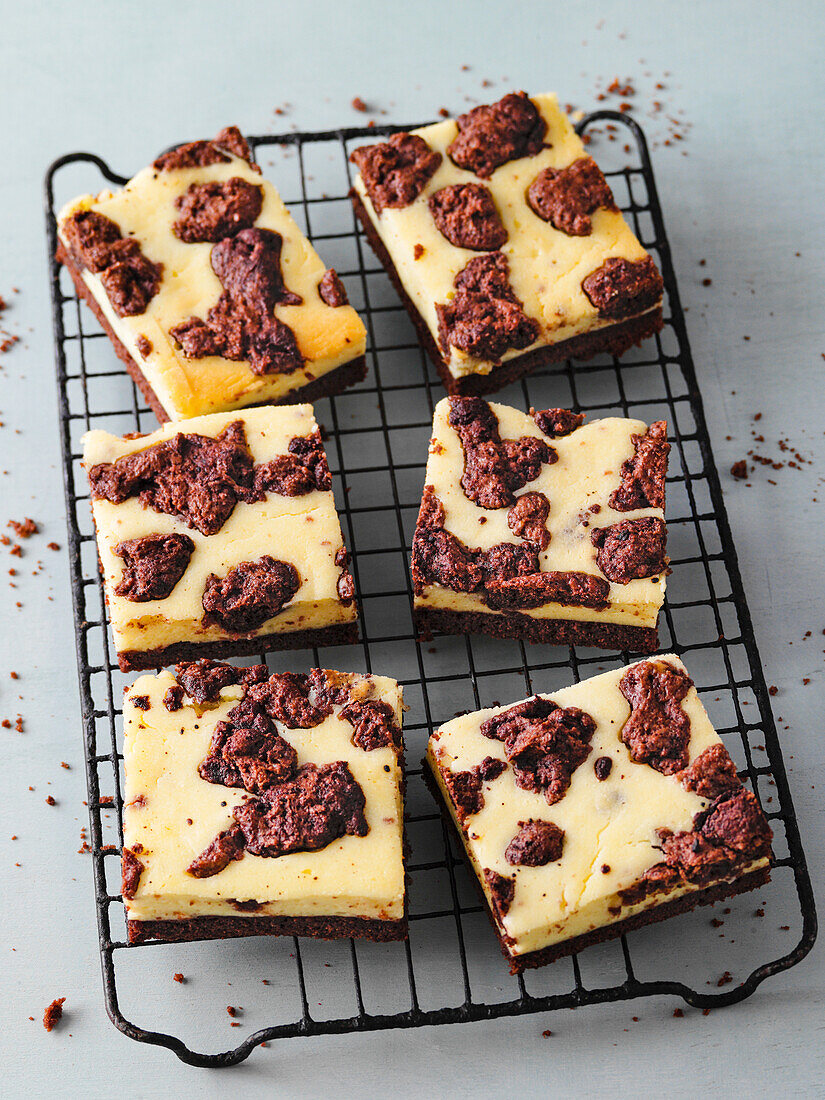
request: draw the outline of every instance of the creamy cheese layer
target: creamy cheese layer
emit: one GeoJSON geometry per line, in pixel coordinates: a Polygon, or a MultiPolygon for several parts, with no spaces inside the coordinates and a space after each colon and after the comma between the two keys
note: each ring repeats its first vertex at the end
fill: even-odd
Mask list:
{"type": "MultiPolygon", "coordinates": [[[[541,324],[541,332],[531,349],[549,345],[616,323],[602,319],[580,286],[584,278],[613,256],[638,261],[648,255],[619,212],[599,209],[592,214],[592,233],[587,236],[569,236],[538,217],[525,201],[526,190],[544,168],[564,168],[588,153],[553,93],[529,97],[547,123],[546,146],[536,155],[510,161],[496,168],[490,179],[480,181],[490,189],[509,240],[500,248],[509,260],[511,285],[527,316],[541,324]]],[[[449,302],[455,296],[454,277],[479,253],[452,245],[440,232],[428,208],[429,195],[449,185],[480,182],[476,175],[455,165],[445,151],[459,132],[456,122],[451,119],[415,130],[435,152],[442,153],[442,163],[415,200],[404,208],[386,208],[377,215],[359,173],[354,180],[355,188],[398,273],[402,285],[438,343],[437,304],[449,302]],[[425,248],[419,259],[414,259],[417,244],[425,248]]],[[[472,357],[460,349],[451,346],[447,363],[453,377],[490,373],[495,363],[472,357]]],[[[526,351],[512,349],[501,358],[505,361],[526,351]]]]}
{"type": "MultiPolygon", "coordinates": [[[[239,502],[218,533],[206,536],[176,517],[143,506],[136,496],[118,504],[96,498],[92,505],[112,631],[117,651],[149,650],[183,641],[205,642],[234,637],[216,625],[204,625],[202,598],[207,577],[213,573],[221,577],[242,562],[254,561],[266,555],[293,565],[300,576],[300,587],[286,607],[249,636],[287,632],[355,621],[356,605],[344,606],[336,589],[341,570],[334,558],[344,545],[332,491],[314,492],[290,498],[269,491],[264,501],[251,504],[239,502]],[[124,560],[114,552],[118,543],[155,533],[184,533],[196,544],[186,571],[166,599],[138,603],[114,593],[123,575],[124,560]]],[[[182,431],[216,438],[235,419],[243,421],[247,443],[255,463],[264,463],[286,453],[292,437],[309,435],[318,428],[310,404],[250,409],[239,414],[221,413],[166,425],[157,431],[137,439],[125,439],[97,430],[83,436],[83,463],[87,470],[99,463],[110,463],[175,436],[182,431]]]]}
{"type": "MultiPolygon", "coordinates": [[[[633,435],[642,435],[648,426],[642,421],[624,418],[607,418],[582,425],[568,436],[547,440],[532,417],[511,407],[491,402],[490,407],[498,419],[501,439],[517,439],[525,435],[542,439],[558,453],[558,462],[541,466],[539,476],[515,493],[516,497],[533,492],[544,494],[551,504],[546,526],[551,536],[549,546],[538,555],[541,571],[577,571],[603,577],[591,539],[592,531],[624,520],[649,516],[664,519],[663,509],[647,508],[619,513],[609,506],[609,497],[620,484],[622,463],[634,455],[633,435]]],[[[436,407],[425,480],[445,507],[445,528],[473,549],[485,550],[501,542],[521,543],[507,525],[508,508],[483,509],[468,498],[460,484],[464,469],[464,450],[459,436],[449,422],[450,401],[444,398],[436,407]]],[[[626,584],[610,583],[609,606],[601,610],[550,603],[519,613],[537,619],[566,619],[654,627],[665,596],[666,574],[631,581],[626,584]]],[[[500,615],[474,593],[460,593],[433,583],[415,600],[415,606],[500,615]]]]}
{"type": "MultiPolygon", "coordinates": [[[[167,690],[177,682],[169,670],[157,675],[141,675],[124,698],[124,766],[125,772],[124,847],[137,850],[144,866],[134,898],[125,902],[129,920],[177,920],[200,916],[340,916],[399,921],[404,915],[404,900],[402,771],[396,754],[390,746],[365,751],[352,743],[353,726],[337,717],[339,709],[315,728],[291,730],[278,723],[278,732],[297,749],[298,765],[345,761],[366,798],[365,815],[370,831],[363,837],[347,835],[314,852],[296,852],[269,859],[247,853],[214,876],[198,879],[186,873],[186,867],[223,831],[233,824],[232,809],[252,797],[242,789],[202,781],[197,770],[208,750],[214,728],[241,698],[242,687],[223,688],[219,703],[194,706],[187,696],[182,709],[170,713],[161,702],[167,690]],[[261,908],[246,912],[230,902],[259,902],[261,908]],[[148,696],[149,708],[143,711],[133,703],[137,696],[148,696]]],[[[372,697],[390,704],[400,727],[402,718],[402,692],[395,681],[385,677],[352,676],[352,681],[372,680],[372,697]]]]}
{"type": "Polygon", "coordinates": [[[172,421],[212,412],[283,400],[292,391],[365,353],[366,329],[352,306],[329,307],[319,296],[318,285],[327,268],[296,224],[274,186],[255,172],[245,160],[232,156],[230,162],[201,167],[158,171],[151,166],[142,170],[120,190],[76,198],[59,213],[58,225],[77,210],[93,210],[115,221],[124,236],[135,236],[148,260],[164,264],[160,288],[142,315],[121,317],[113,310],[99,276],[83,269],[82,277],[118,338],[140,368],[172,421]],[[204,319],[224,290],[211,265],[211,243],[184,243],[171,229],[179,214],[173,203],[193,184],[227,180],[237,176],[264,190],[263,206],[254,226],[278,232],[282,237],[281,267],[286,287],[303,298],[302,305],[275,305],[274,315],[292,329],[305,364],[293,373],[256,375],[245,361],[231,361],[221,357],[187,358],[169,331],[192,316],[204,319]],[[136,346],[140,335],[151,341],[152,351],[144,356],[136,346]]]}
{"type": "MultiPolygon", "coordinates": [[[[577,706],[597,722],[589,757],[574,771],[566,794],[555,805],[548,805],[543,794],[517,788],[511,766],[496,780],[483,782],[484,807],[462,827],[445,786],[442,772],[466,771],[489,757],[506,760],[503,743],[480,734],[481,723],[513,705],[479,711],[448,722],[431,736],[426,755],[488,900],[492,899],[482,872],[485,868],[516,879],[514,900],[500,924],[512,955],[522,955],[620,921],[640,911],[700,889],[690,884],[633,904],[624,903],[620,895],[663,858],[657,830],[690,831],[694,816],[709,805],[709,801],[683,788],[676,777],[663,775],[645,764],[635,764],[618,736],[631,711],[617,684],[626,671],[625,667],[543,696],[563,707],[577,706]],[[561,859],[541,867],[513,866],[505,859],[505,849],[519,831],[519,823],[532,819],[551,821],[565,832],[561,859]],[[607,779],[599,782],[594,771],[594,760],[609,756],[613,766],[607,779]]],[[[681,705],[690,720],[689,762],[711,746],[721,743],[693,686],[681,705]]],[[[678,656],[667,655],[655,659],[685,670],[678,656]]],[[[754,861],[735,877],[768,865],[768,858],[754,861]]]]}

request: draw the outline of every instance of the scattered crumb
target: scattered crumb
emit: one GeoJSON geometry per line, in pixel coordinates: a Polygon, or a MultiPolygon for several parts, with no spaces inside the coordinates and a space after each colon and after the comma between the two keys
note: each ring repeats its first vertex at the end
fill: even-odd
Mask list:
{"type": "Polygon", "coordinates": [[[733,980],[733,976],[729,971],[725,971],[722,975],[717,982],[717,986],[721,987],[731,983],[733,980]]]}
{"type": "Polygon", "coordinates": [[[747,478],[748,474],[747,462],[743,459],[735,462],[731,467],[730,472],[733,477],[738,480],[743,480],[747,478]]]}
{"type": "Polygon", "coordinates": [[[13,520],[9,520],[7,526],[13,530],[18,538],[26,539],[39,532],[39,525],[32,519],[26,516],[22,522],[13,520]]]}
{"type": "Polygon", "coordinates": [[[351,105],[354,110],[361,112],[367,112],[369,109],[368,105],[361,97],[357,96],[351,101],[351,105]]]}
{"type": "Polygon", "coordinates": [[[681,1008],[676,1008],[673,1012],[673,1017],[678,1018],[684,1018],[684,1013],[681,1008]]]}
{"type": "Polygon", "coordinates": [[[56,999],[45,1009],[43,1019],[43,1026],[48,1032],[52,1031],[61,1019],[63,1012],[63,1005],[66,1000],[65,996],[56,999]]]}
{"type": "Polygon", "coordinates": [[[182,973],[178,972],[173,975],[173,980],[178,983],[185,984],[186,980],[182,973]]]}
{"type": "Polygon", "coordinates": [[[49,806],[54,806],[57,804],[55,799],[52,795],[48,795],[45,800],[49,806]]]}
{"type": "Polygon", "coordinates": [[[542,1037],[550,1037],[554,1034],[551,1030],[547,1029],[542,1032],[542,1037]]]}

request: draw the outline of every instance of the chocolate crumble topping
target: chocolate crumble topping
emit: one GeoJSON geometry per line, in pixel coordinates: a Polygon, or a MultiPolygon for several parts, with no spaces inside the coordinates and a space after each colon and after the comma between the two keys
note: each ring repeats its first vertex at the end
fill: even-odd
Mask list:
{"type": "Polygon", "coordinates": [[[260,796],[235,807],[232,813],[236,823],[216,837],[205,851],[187,867],[188,873],[199,879],[219,873],[232,861],[241,858],[245,850],[255,855],[272,858],[292,852],[318,850],[344,835],[365,836],[369,829],[364,813],[365,801],[362,789],[352,775],[346,762],[339,761],[318,767],[313,764],[305,764],[290,778],[273,784],[260,796]]]}
{"type": "Polygon", "coordinates": [[[170,712],[175,712],[182,709],[184,692],[183,688],[179,685],[172,685],[165,694],[163,700],[164,707],[170,712]]]}
{"type": "Polygon", "coordinates": [[[213,703],[219,701],[221,691],[224,687],[240,684],[249,685],[266,681],[270,675],[267,666],[262,664],[244,668],[213,661],[205,658],[194,662],[182,662],[175,666],[175,677],[179,685],[196,704],[213,703]]]}
{"type": "Polygon", "coordinates": [[[142,602],[167,599],[187,569],[195,544],[189,536],[182,534],[155,534],[121,542],[114,549],[115,554],[124,560],[122,577],[114,592],[134,602],[142,602]]]}
{"type": "Polygon", "coordinates": [[[339,277],[334,269],[327,269],[319,284],[318,289],[320,298],[329,306],[334,308],[349,305],[346,291],[339,277]]]}
{"type": "Polygon", "coordinates": [[[645,256],[642,260],[632,261],[615,257],[610,258],[583,280],[582,289],[590,302],[599,312],[600,317],[617,320],[641,313],[655,306],[662,296],[663,290],[662,278],[650,256],[645,256]]]}
{"type": "Polygon", "coordinates": [[[375,210],[378,215],[386,208],[403,208],[413,203],[440,165],[442,158],[440,153],[433,152],[422,137],[408,133],[393,134],[385,143],[363,147],[354,151],[349,158],[359,169],[365,188],[375,210]]]}
{"type": "Polygon", "coordinates": [[[146,867],[130,848],[124,848],[122,856],[122,894],[125,899],[133,899],[138,889],[141,875],[146,867]]]}
{"type": "Polygon", "coordinates": [[[148,695],[138,695],[132,697],[132,703],[137,708],[144,711],[150,709],[150,701],[148,695]]]}
{"type": "Polygon", "coordinates": [[[202,602],[205,613],[204,623],[215,624],[228,633],[245,634],[258,630],[267,621],[280,613],[296,594],[301,583],[297,570],[292,564],[265,555],[254,561],[242,562],[221,578],[214,574],[207,576],[202,602]]]}
{"type": "Polygon", "coordinates": [[[117,223],[93,210],[73,212],[63,223],[62,230],[70,253],[77,264],[98,276],[115,312],[121,317],[142,314],[160,287],[163,265],[153,263],[143,253],[137,240],[130,237],[124,238],[117,223]]]}
{"type": "Polygon", "coordinates": [[[446,353],[453,346],[474,357],[497,363],[509,349],[524,350],[538,338],[541,326],[526,315],[509,282],[509,261],[502,252],[492,252],[472,259],[454,278],[455,294],[449,303],[436,305],[439,329],[439,342],[446,353]]]}
{"type": "Polygon", "coordinates": [[[553,822],[532,819],[519,822],[519,831],[509,844],[505,852],[505,858],[510,865],[541,866],[561,859],[565,832],[553,822]]]}
{"type": "Polygon", "coordinates": [[[447,186],[433,193],[428,200],[429,208],[438,229],[449,242],[457,247],[477,251],[491,251],[499,249],[508,240],[508,234],[502,222],[489,189],[482,184],[468,183],[447,186]]]}
{"type": "Polygon", "coordinates": [[[186,243],[215,243],[244,229],[252,227],[261,212],[263,201],[263,189],[239,177],[233,177],[224,181],[211,181],[204,183],[192,183],[186,191],[175,200],[175,207],[180,213],[173,226],[173,231],[178,238],[186,243]]]}
{"type": "Polygon", "coordinates": [[[377,700],[349,702],[340,712],[340,718],[351,724],[354,730],[351,740],[353,744],[367,752],[390,745],[398,752],[402,745],[402,735],[396,721],[393,709],[387,702],[377,700]]]}
{"type": "Polygon", "coordinates": [[[590,715],[576,707],[561,708],[552,701],[536,696],[512,707],[485,721],[480,728],[482,735],[503,742],[506,757],[513,767],[517,786],[523,789],[542,792],[550,805],[560,801],[568,789],[573,773],[591,752],[590,741],[597,725],[590,715]]]}
{"type": "Polygon", "coordinates": [[[281,234],[253,226],[218,242],[211,250],[211,264],[224,289],[215,306],[211,307],[205,320],[193,317],[169,330],[189,359],[216,355],[234,361],[247,361],[252,372],[259,375],[270,373],[290,373],[300,368],[304,361],[292,330],[271,312],[276,304],[300,305],[303,299],[285,288],[281,271],[280,257],[283,240],[281,234]]]}
{"type": "Polygon", "coordinates": [[[576,572],[539,572],[538,549],[531,544],[499,543],[485,551],[471,549],[454,535],[444,529],[444,509],[432,486],[425,486],[421,508],[413,539],[412,576],[415,593],[420,595],[428,584],[435,583],[458,592],[479,592],[491,608],[516,610],[537,607],[549,602],[597,608],[607,607],[610,584],[603,578],[576,572]]]}
{"type": "Polygon", "coordinates": [[[203,878],[210,877],[223,871],[230,863],[243,857],[245,846],[245,837],[239,825],[235,823],[228,829],[218,834],[205,850],[192,861],[186,869],[187,873],[196,878],[203,878]]]}
{"type": "Polygon", "coordinates": [[[136,339],[136,346],[139,353],[143,358],[147,358],[153,351],[153,344],[145,335],[141,334],[136,339]]]}
{"type": "Polygon", "coordinates": [[[550,502],[544,494],[536,492],[529,492],[520,496],[509,510],[507,518],[508,526],[513,533],[537,547],[539,551],[544,551],[552,540],[546,525],[550,510],[550,502]]]}
{"type": "Polygon", "coordinates": [[[665,508],[665,482],[670,445],[667,440],[667,425],[665,421],[656,421],[648,427],[643,435],[632,435],[631,440],[634,446],[634,455],[623,463],[621,470],[621,484],[609,497],[609,506],[615,510],[624,512],[646,507],[665,508]]]}
{"type": "Polygon", "coordinates": [[[536,572],[527,575],[515,576],[487,585],[487,601],[490,607],[499,610],[530,610],[552,602],[565,606],[578,606],[601,610],[608,606],[609,584],[603,578],[577,571],[554,571],[536,572]]]}
{"type": "Polygon", "coordinates": [[[331,477],[320,433],[317,429],[310,436],[293,438],[288,445],[288,453],[256,467],[254,485],[256,495],[271,492],[290,497],[299,496],[315,491],[329,491],[332,487],[331,477]]]}
{"type": "Polygon", "coordinates": [[[238,501],[251,501],[257,498],[253,490],[254,464],[247,446],[242,420],[231,422],[216,438],[182,433],[111,463],[96,464],[88,473],[93,497],[118,504],[136,495],[143,506],[176,517],[205,535],[216,534],[232,513],[238,501]]]}
{"type": "MultiPolygon", "coordinates": [[[[259,794],[274,782],[289,777],[295,770],[297,763],[297,752],[278,732],[265,714],[256,723],[254,715],[248,726],[242,724],[243,718],[236,716],[234,722],[222,721],[216,725],[207,755],[198,767],[199,776],[208,782],[229,787],[241,787],[251,793],[259,794]]],[[[230,713],[230,717],[238,711],[237,707],[230,713]]]]}
{"type": "Polygon", "coordinates": [[[485,868],[483,872],[484,879],[490,891],[491,897],[491,905],[500,921],[507,914],[514,898],[515,888],[515,879],[500,875],[497,871],[485,868]]]}
{"type": "Polygon", "coordinates": [[[738,790],[724,792],[709,809],[695,816],[692,831],[675,833],[663,828],[658,831],[665,860],[651,867],[637,883],[621,894],[630,904],[650,894],[670,890],[687,882],[702,887],[715,880],[729,878],[741,872],[749,863],[770,855],[772,832],[753,794],[740,786],[738,790]]]}
{"type": "Polygon", "coordinates": [[[488,756],[478,765],[471,769],[464,771],[442,770],[442,777],[455,806],[459,819],[463,823],[468,816],[479,813],[484,808],[484,797],[482,787],[484,781],[490,782],[496,779],[507,769],[506,762],[488,756]]]}
{"type": "Polygon", "coordinates": [[[467,498],[483,508],[494,509],[516,505],[514,492],[539,476],[542,464],[554,464],[558,457],[555,451],[545,443],[533,436],[524,436],[517,440],[501,440],[497,417],[488,403],[477,397],[450,397],[449,423],[459,435],[464,451],[464,468],[461,484],[467,498]]]}
{"type": "Polygon", "coordinates": [[[257,169],[253,163],[251,149],[237,127],[232,126],[222,129],[212,141],[202,140],[183,144],[163,154],[154,161],[153,166],[156,170],[165,171],[188,168],[203,167],[218,163],[228,163],[231,158],[225,154],[230,153],[248,162],[250,166],[257,169]]]}
{"type": "Polygon", "coordinates": [[[644,517],[624,521],[591,531],[591,542],[597,549],[597,564],[609,581],[624,585],[635,579],[647,578],[661,574],[666,568],[666,526],[662,519],[655,517],[644,517]]]}
{"type": "Polygon", "coordinates": [[[568,435],[581,426],[585,418],[585,413],[576,413],[569,410],[558,408],[536,411],[531,408],[530,413],[541,431],[551,439],[568,435]]]}
{"type": "Polygon", "coordinates": [[[592,231],[591,214],[598,209],[617,210],[611,190],[595,161],[589,157],[582,157],[563,169],[546,168],[536,176],[527,191],[527,203],[538,217],[569,236],[588,236],[592,231]]]}
{"type": "Polygon", "coordinates": [[[486,551],[471,550],[459,539],[444,529],[444,510],[432,487],[425,486],[420,512],[413,541],[412,573],[415,590],[418,595],[428,583],[438,583],[455,591],[471,592],[481,590],[488,584],[494,584],[523,573],[535,573],[538,569],[537,551],[531,546],[508,543],[498,544],[486,551]]]}
{"type": "Polygon", "coordinates": [[[511,160],[537,154],[543,147],[547,124],[525,92],[509,93],[494,104],[476,107],[456,119],[459,133],[447,149],[448,154],[457,166],[473,172],[482,178],[489,178],[497,167],[511,160]]]}
{"type": "Polygon", "coordinates": [[[687,767],[690,735],[690,720],[681,705],[694,683],[685,672],[666,662],[645,661],[629,668],[619,682],[620,691],[630,705],[631,713],[619,734],[621,740],[628,748],[631,759],[636,763],[645,763],[665,775],[671,775],[687,767]]]}
{"type": "Polygon", "coordinates": [[[677,772],[677,778],[686,790],[695,792],[702,798],[715,799],[737,789],[741,786],[734,763],[725,747],[719,743],[706,748],[687,768],[677,772]]]}

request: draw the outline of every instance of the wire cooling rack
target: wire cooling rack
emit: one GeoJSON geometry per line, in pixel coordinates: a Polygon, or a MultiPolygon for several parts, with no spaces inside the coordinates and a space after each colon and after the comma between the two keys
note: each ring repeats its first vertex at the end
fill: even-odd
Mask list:
{"type": "MultiPolygon", "coordinates": [[[[761,891],[694,913],[638,931],[537,971],[511,977],[460,859],[415,765],[408,774],[410,940],[395,944],[263,938],[212,943],[128,946],[119,888],[122,798],[121,697],[124,684],[110,645],[79,439],[91,427],[118,432],[153,430],[154,418],[54,257],[57,206],[77,193],[126,182],[99,157],[81,152],[59,158],[47,171],[45,194],[69,542],[89,797],[91,847],[107,1013],[118,1028],[135,1040],[166,1046],[191,1065],[224,1066],[239,1063],[259,1044],[278,1038],[472,1021],[655,995],[671,995],[702,1009],[727,1005],[749,996],[764,979],[801,961],[815,941],[816,918],[812,891],[702,408],[647,146],[633,119],[602,110],[579,123],[594,139],[618,204],[661,266],[666,290],[664,331],[618,361],[604,355],[585,364],[559,363],[501,391],[500,400],[526,408],[571,407],[594,417],[614,414],[667,419],[673,444],[668,482],[668,528],[673,571],[660,629],[662,648],[683,656],[742,777],[759,798],[776,834],[772,883],[761,891]]],[[[401,126],[251,138],[258,159],[329,266],[336,267],[368,328],[370,373],[361,385],[315,407],[329,435],[327,449],[358,591],[362,641],[360,645],[267,656],[273,669],[321,666],[386,673],[402,681],[409,710],[405,731],[408,761],[420,761],[429,731],[459,711],[516,700],[628,662],[632,654],[524,644],[483,637],[439,637],[419,643],[412,631],[408,553],[422,488],[433,405],[444,393],[391,286],[357,227],[348,198],[350,149],[401,126]]]]}

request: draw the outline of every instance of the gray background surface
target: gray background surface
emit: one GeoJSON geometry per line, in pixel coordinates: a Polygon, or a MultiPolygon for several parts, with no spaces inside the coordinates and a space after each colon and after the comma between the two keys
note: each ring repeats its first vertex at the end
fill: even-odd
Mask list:
{"type": "MultiPolygon", "coordinates": [[[[821,1095],[825,977],[821,945],[798,968],[765,983],[749,1001],[730,1009],[672,1019],[675,1002],[663,999],[458,1027],[282,1042],[223,1074],[184,1067],[167,1051],[135,1045],[113,1029],[103,1012],[89,862],[76,852],[86,812],[67,564],[45,542],[65,542],[40,187],[46,164],[65,151],[89,148],[130,173],[175,140],[208,135],[230,121],[251,132],[431,118],[442,104],[454,112],[517,88],[558,90],[561,99],[590,110],[612,77],[633,79],[632,110],[647,129],[711,432],[768,682],[779,687],[774,703],[814,882],[822,904],[823,632],[825,621],[821,558],[825,324],[821,300],[825,263],[822,214],[825,8],[815,3],[755,4],[696,0],[691,4],[418,3],[148,3],[19,4],[1,0],[0,97],[4,115],[4,168],[0,182],[0,293],[12,302],[0,323],[22,339],[0,362],[0,521],[32,515],[44,531],[6,564],[17,569],[16,588],[0,587],[0,717],[24,715],[24,734],[0,729],[0,950],[2,954],[0,1029],[5,1095],[162,1096],[262,1091],[266,1095],[478,1095],[595,1093],[691,1096],[712,1088],[738,1095],[821,1095]],[[758,468],[747,487],[726,473],[748,451],[756,411],[760,453],[787,461],[777,444],[784,439],[807,460],[797,468],[758,468]],[[68,996],[65,1026],[49,1035],[39,1024],[45,1004],[60,994],[68,996]],[[354,95],[387,113],[363,116],[349,106],[354,95]],[[684,137],[662,144],[674,128],[684,137]]],[[[169,966],[146,952],[144,980],[148,992],[169,983],[169,966]]]]}

